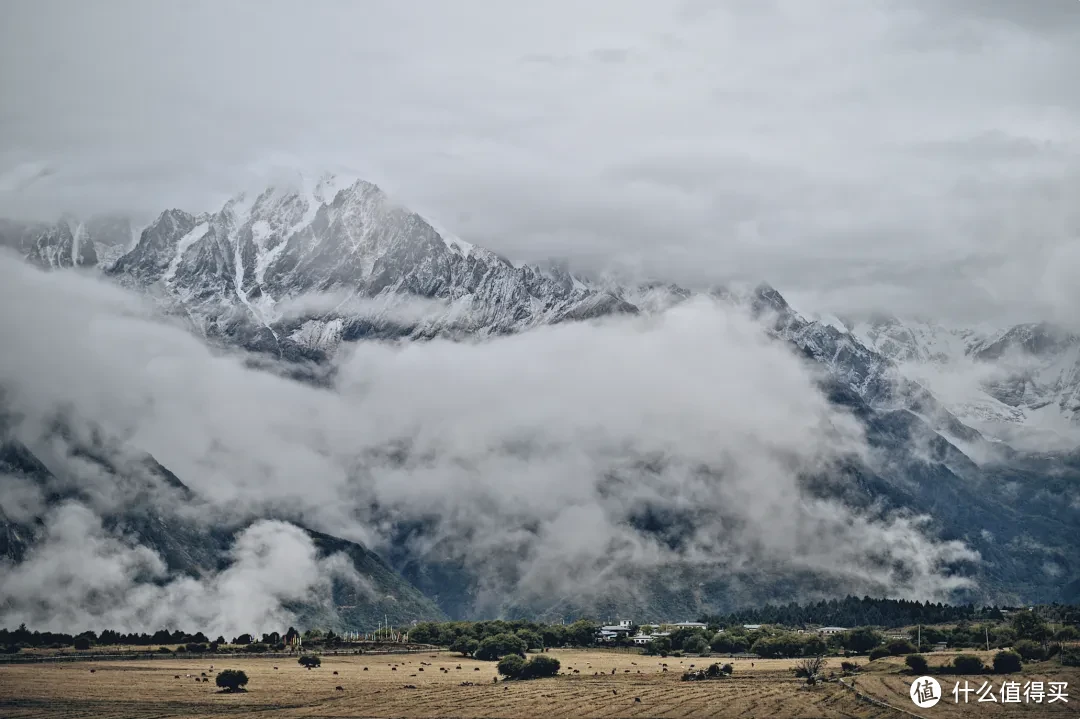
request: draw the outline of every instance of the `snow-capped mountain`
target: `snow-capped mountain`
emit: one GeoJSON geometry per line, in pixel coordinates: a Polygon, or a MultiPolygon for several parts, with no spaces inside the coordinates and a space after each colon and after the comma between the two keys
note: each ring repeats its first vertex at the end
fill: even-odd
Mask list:
{"type": "Polygon", "coordinates": [[[302,179],[293,186],[271,188],[254,197],[238,195],[216,213],[196,215],[178,210],[165,211],[143,232],[137,245],[109,270],[114,277],[143,286],[157,285],[209,336],[242,334],[245,346],[284,353],[330,352],[339,342],[374,336],[430,336],[441,333],[502,334],[545,323],[635,311],[635,307],[612,292],[588,287],[565,271],[516,265],[491,252],[442,233],[421,216],[392,202],[382,190],[369,182],[326,176],[314,181],[302,179]]]}
{"type": "Polygon", "coordinates": [[[866,345],[896,362],[902,375],[926,385],[960,419],[989,435],[1009,440],[1061,438],[1065,447],[1073,443],[1080,421],[1080,336],[1045,323],[1016,325],[1005,329],[950,327],[922,320],[904,320],[894,317],[878,317],[853,325],[850,331],[866,345]]]}
{"type": "Polygon", "coordinates": [[[132,244],[132,222],[126,217],[118,215],[100,215],[81,221],[67,215],[54,223],[24,223],[0,219],[0,246],[9,246],[33,264],[46,268],[59,268],[108,266],[123,254],[132,244]]]}
{"type": "MultiPolygon", "coordinates": [[[[168,311],[187,317],[194,329],[209,339],[292,360],[322,360],[344,343],[365,338],[418,338],[498,335],[522,331],[538,325],[624,313],[657,313],[696,294],[674,284],[656,283],[641,286],[610,279],[584,279],[557,265],[544,268],[514,263],[486,249],[464,242],[389,198],[381,189],[365,180],[324,175],[233,197],[218,212],[197,214],[170,208],[145,227],[132,247],[130,221],[113,216],[78,222],[68,218],[48,226],[0,222],[0,240],[42,267],[100,266],[114,280],[152,293],[168,311]]],[[[1021,325],[1005,331],[950,326],[881,315],[859,323],[797,312],[774,288],[764,285],[751,290],[717,288],[708,293],[719,300],[740,304],[767,323],[771,332],[823,365],[830,374],[875,409],[910,409],[956,444],[983,441],[975,427],[991,438],[1012,438],[1014,428],[1076,421],[1080,410],[1080,339],[1044,325],[1021,325]]]]}

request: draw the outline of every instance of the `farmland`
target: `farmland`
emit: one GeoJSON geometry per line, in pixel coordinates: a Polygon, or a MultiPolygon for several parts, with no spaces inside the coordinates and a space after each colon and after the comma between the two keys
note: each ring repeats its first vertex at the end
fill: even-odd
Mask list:
{"type": "MultiPolygon", "coordinates": [[[[11,664],[0,666],[0,715],[10,719],[37,717],[241,717],[246,716],[301,717],[512,718],[543,717],[766,717],[773,719],[856,717],[865,719],[902,716],[897,712],[859,700],[847,689],[829,681],[810,688],[792,676],[793,660],[734,660],[735,672],[731,679],[705,682],[679,682],[681,671],[695,664],[699,669],[716,659],[647,657],[637,654],[565,650],[549,652],[561,661],[564,674],[554,678],[524,682],[495,682],[495,664],[444,654],[324,656],[322,667],[308,671],[291,659],[244,657],[11,664]],[[213,681],[214,672],[227,668],[241,669],[251,678],[248,693],[220,693],[213,681]]],[[[888,660],[876,662],[858,678],[858,689],[903,709],[915,709],[906,694],[910,679],[898,673],[900,665],[888,660]]],[[[972,704],[967,710],[945,702],[923,713],[935,716],[1074,716],[1079,696],[1066,705],[1003,707],[972,704]]],[[[1054,667],[1055,677],[1080,687],[1078,671],[1054,667]]]]}

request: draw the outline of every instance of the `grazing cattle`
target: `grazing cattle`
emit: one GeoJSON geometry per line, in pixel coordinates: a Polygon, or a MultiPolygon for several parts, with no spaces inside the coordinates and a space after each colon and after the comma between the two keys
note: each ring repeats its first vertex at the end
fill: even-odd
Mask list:
{"type": "Polygon", "coordinates": [[[363,671],[368,671],[368,667],[364,666],[366,667],[363,667],[363,671]]]}
{"type": "Polygon", "coordinates": [[[195,677],[194,680],[195,683],[200,683],[200,679],[199,677],[195,677]]]}
{"type": "Polygon", "coordinates": [[[276,666],[273,667],[274,670],[278,670],[278,667],[276,666]]]}
{"type": "Polygon", "coordinates": [[[339,685],[335,687],[336,692],[337,691],[344,691],[343,687],[339,685]]]}
{"type": "Polygon", "coordinates": [[[338,675],[338,671],[333,671],[333,675],[338,675]]]}
{"type": "Polygon", "coordinates": [[[474,671],[480,671],[480,668],[475,666],[474,671]]]}
{"type": "Polygon", "coordinates": [[[634,699],[635,703],[640,703],[641,701],[640,697],[635,697],[634,699]]]}
{"type": "Polygon", "coordinates": [[[175,675],[174,677],[175,679],[179,679],[180,677],[180,675],[175,675]]]}
{"type": "Polygon", "coordinates": [[[613,695],[617,695],[617,690],[613,689],[612,688],[613,695]]]}
{"type": "Polygon", "coordinates": [[[403,688],[408,689],[414,689],[418,688],[414,685],[408,684],[406,685],[404,685],[403,688]]]}
{"type": "Polygon", "coordinates": [[[203,683],[207,683],[209,682],[209,678],[203,678],[202,681],[203,683]]]}
{"type": "Polygon", "coordinates": [[[397,668],[395,667],[391,667],[392,672],[393,671],[397,671],[397,668]]]}
{"type": "Polygon", "coordinates": [[[96,672],[96,670],[91,668],[90,673],[92,673],[92,674],[96,672]]]}
{"type": "Polygon", "coordinates": [[[456,668],[457,670],[461,670],[462,669],[461,665],[457,665],[456,668]]]}
{"type": "Polygon", "coordinates": [[[616,670],[614,667],[611,672],[612,675],[614,675],[616,674],[616,670]]]}

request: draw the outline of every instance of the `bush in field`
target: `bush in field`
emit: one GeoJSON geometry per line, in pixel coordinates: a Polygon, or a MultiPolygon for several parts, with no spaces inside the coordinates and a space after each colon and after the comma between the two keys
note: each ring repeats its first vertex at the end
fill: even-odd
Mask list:
{"type": "Polygon", "coordinates": [[[312,668],[321,666],[321,658],[316,655],[305,655],[298,658],[298,664],[305,667],[312,668]]]}
{"type": "Polygon", "coordinates": [[[1015,652],[1011,651],[998,651],[993,658],[993,667],[995,673],[1011,673],[1021,671],[1022,665],[1021,656],[1015,652]]]}
{"type": "Polygon", "coordinates": [[[220,672],[215,679],[216,685],[228,691],[236,691],[247,685],[248,679],[246,673],[240,670],[227,669],[220,672]]]}
{"type": "Polygon", "coordinates": [[[956,674],[979,674],[985,672],[986,668],[981,659],[974,655],[966,655],[962,654],[955,657],[953,661],[953,668],[956,674]]]}
{"type": "Polygon", "coordinates": [[[1046,652],[1042,645],[1032,640],[1024,639],[1014,643],[1013,649],[1026,661],[1040,661],[1046,658],[1046,652]]]}
{"type": "Polygon", "coordinates": [[[474,658],[490,661],[495,661],[509,654],[516,654],[524,657],[527,649],[527,643],[515,635],[503,633],[491,636],[480,642],[478,647],[474,654],[474,658]]]}
{"type": "Polygon", "coordinates": [[[795,666],[794,672],[797,677],[804,677],[810,679],[814,678],[823,670],[828,662],[822,657],[808,657],[798,661],[795,666]]]}
{"type": "Polygon", "coordinates": [[[870,652],[869,657],[870,661],[892,656],[890,652],[887,647],[882,646],[874,649],[870,652]]]}
{"type": "Polygon", "coordinates": [[[519,678],[524,679],[529,679],[556,676],[561,666],[559,660],[545,654],[541,654],[532,657],[524,664],[519,674],[519,678]]]}
{"type": "Polygon", "coordinates": [[[80,636],[75,638],[73,644],[74,649],[81,651],[85,651],[91,649],[91,644],[90,639],[84,636],[80,636]]]}
{"type": "Polygon", "coordinates": [[[850,673],[858,672],[860,669],[860,665],[855,662],[845,661],[841,661],[841,667],[842,671],[850,673]]]}
{"type": "Polygon", "coordinates": [[[886,646],[890,654],[894,656],[907,655],[917,653],[917,647],[908,640],[898,639],[889,642],[886,646]]]}
{"type": "Polygon", "coordinates": [[[1060,660],[1062,665],[1075,667],[1080,666],[1080,647],[1063,647],[1060,653],[1060,660]]]}
{"type": "Polygon", "coordinates": [[[510,654],[501,658],[498,663],[497,668],[498,673],[509,679],[514,679],[520,676],[525,665],[525,661],[519,654],[510,654]]]}
{"type": "Polygon", "coordinates": [[[905,663],[910,670],[912,674],[921,675],[927,674],[928,670],[928,664],[926,659],[920,654],[913,653],[908,655],[905,659],[905,663]]]}

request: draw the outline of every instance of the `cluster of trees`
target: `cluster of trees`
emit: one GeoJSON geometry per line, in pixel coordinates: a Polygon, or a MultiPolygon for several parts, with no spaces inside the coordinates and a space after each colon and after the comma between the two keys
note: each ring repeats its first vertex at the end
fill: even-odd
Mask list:
{"type": "Polygon", "coordinates": [[[741,610],[724,615],[716,615],[700,618],[701,622],[723,626],[750,624],[771,624],[789,626],[824,625],[829,626],[874,626],[890,628],[918,624],[930,624],[951,623],[963,620],[1000,620],[1003,616],[997,607],[976,608],[973,604],[960,605],[902,600],[848,596],[842,599],[822,600],[815,603],[801,604],[794,602],[783,605],[769,605],[741,610]]]}
{"type": "MultiPolygon", "coordinates": [[[[193,643],[208,644],[212,642],[201,632],[190,634],[181,630],[160,630],[152,634],[142,633],[123,633],[112,630],[104,630],[99,634],[92,631],[86,631],[75,635],[63,633],[31,631],[23,624],[14,630],[0,628],[0,644],[5,646],[58,648],[75,646],[88,648],[95,645],[126,645],[139,646],[184,644],[193,643]]],[[[219,637],[216,641],[224,644],[224,637],[219,637]]]]}
{"type": "MultiPolygon", "coordinates": [[[[201,631],[193,634],[180,630],[161,629],[153,633],[125,633],[107,629],[98,633],[88,630],[75,635],[63,633],[31,631],[23,624],[15,630],[0,628],[0,645],[7,653],[14,653],[23,648],[51,648],[58,649],[72,647],[79,651],[86,651],[96,646],[161,646],[160,651],[170,651],[164,647],[176,645],[176,650],[196,653],[203,652],[240,651],[254,653],[284,650],[293,637],[302,635],[294,628],[290,627],[284,635],[277,632],[265,633],[260,637],[245,633],[228,641],[223,635],[211,640],[201,631]]],[[[334,646],[341,641],[333,632],[324,633],[313,629],[303,635],[305,644],[334,646]]]]}
{"type": "MultiPolygon", "coordinates": [[[[975,623],[963,621],[951,627],[921,627],[921,639],[923,645],[945,642],[950,648],[972,648],[985,647],[988,642],[991,648],[1013,647],[1027,642],[1042,645],[1051,642],[1072,642],[1080,640],[1080,629],[1073,625],[1052,626],[1039,613],[1027,610],[1021,610],[1010,614],[1007,622],[993,622],[975,623]]],[[[908,633],[914,641],[919,635],[920,629],[911,629],[908,633]]]]}
{"type": "Polygon", "coordinates": [[[567,646],[593,646],[600,625],[593,621],[581,620],[567,625],[517,621],[494,620],[474,622],[421,622],[409,630],[410,642],[447,646],[456,651],[481,658],[477,652],[481,652],[485,641],[495,637],[515,637],[525,643],[524,651],[567,646]]]}

